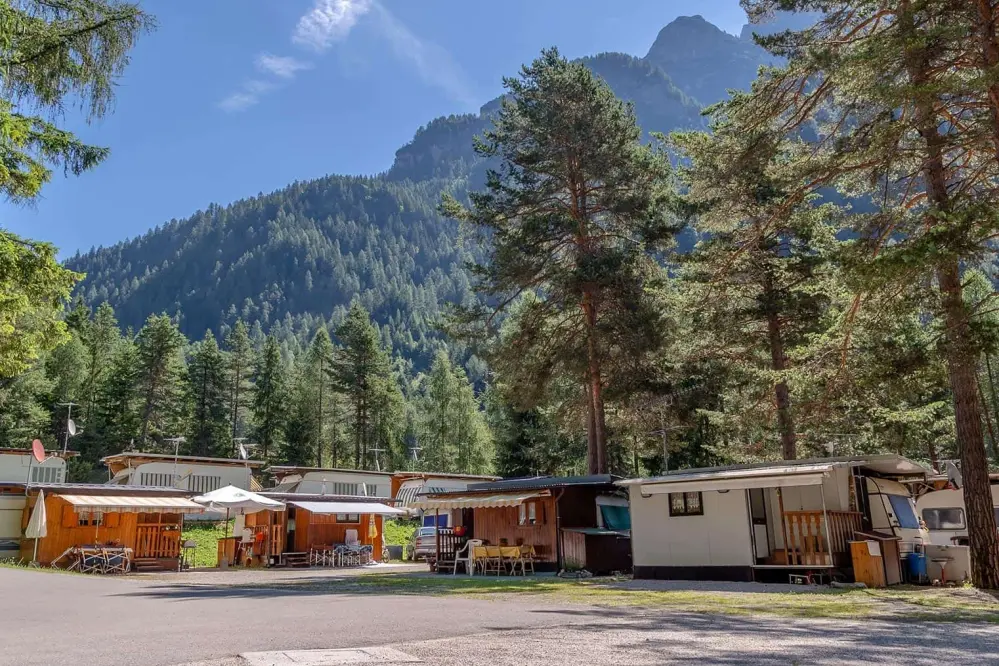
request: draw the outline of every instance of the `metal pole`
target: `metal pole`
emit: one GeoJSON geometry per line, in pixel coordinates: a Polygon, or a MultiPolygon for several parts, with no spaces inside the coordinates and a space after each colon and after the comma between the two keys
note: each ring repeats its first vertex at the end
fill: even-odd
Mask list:
{"type": "Polygon", "coordinates": [[[820,485],[820,492],[822,503],[823,516],[827,546],[827,550],[829,554],[829,564],[832,565],[833,561],[832,546],[830,537],[828,513],[827,513],[824,489],[824,485],[820,485]]]}
{"type": "Polygon", "coordinates": [[[785,562],[786,565],[790,565],[788,546],[788,535],[785,514],[782,492],[781,488],[777,488],[777,493],[779,501],[779,505],[781,525],[784,544],[785,562]]]}

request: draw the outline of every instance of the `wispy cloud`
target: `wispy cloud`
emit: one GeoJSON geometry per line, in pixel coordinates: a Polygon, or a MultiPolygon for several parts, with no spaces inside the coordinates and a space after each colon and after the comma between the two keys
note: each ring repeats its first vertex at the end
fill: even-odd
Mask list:
{"type": "Polygon", "coordinates": [[[372,4],[379,19],[377,24],[381,33],[391,46],[397,58],[412,65],[425,82],[442,90],[453,100],[471,108],[477,108],[477,99],[462,69],[446,49],[432,42],[422,39],[414,33],[381,4],[372,0],[372,4]]]}
{"type": "Polygon", "coordinates": [[[270,74],[283,79],[293,79],[299,71],[306,70],[311,68],[312,64],[289,56],[279,56],[264,52],[257,56],[256,65],[259,70],[265,73],[270,74]]]}
{"type": "Polygon", "coordinates": [[[250,80],[244,83],[242,87],[219,102],[218,106],[223,110],[230,113],[243,111],[257,104],[262,96],[274,89],[275,85],[267,81],[257,80],[250,80]]]}
{"type": "MultiPolygon", "coordinates": [[[[411,66],[425,82],[445,92],[450,98],[468,108],[476,108],[476,97],[462,69],[445,49],[416,35],[377,0],[313,0],[312,8],[299,19],[291,36],[291,43],[317,53],[326,52],[338,42],[344,41],[362,18],[368,16],[379,37],[387,42],[394,56],[411,66]]],[[[289,56],[279,56],[264,52],[257,57],[255,63],[258,70],[277,79],[293,80],[300,71],[311,68],[312,64],[289,56]]],[[[249,82],[219,103],[220,108],[230,112],[242,111],[258,103],[262,95],[275,88],[273,83],[258,80],[249,82]]]]}
{"type": "Polygon", "coordinates": [[[374,4],[374,0],[314,0],[313,8],[299,19],[291,40],[296,44],[310,48],[318,52],[326,51],[334,43],[346,37],[360,18],[369,12],[374,4]]]}

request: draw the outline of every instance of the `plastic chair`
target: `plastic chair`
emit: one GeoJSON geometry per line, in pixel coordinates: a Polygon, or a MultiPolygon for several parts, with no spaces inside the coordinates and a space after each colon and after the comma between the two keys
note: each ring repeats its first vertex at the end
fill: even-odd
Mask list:
{"type": "Polygon", "coordinates": [[[482,540],[473,539],[469,539],[463,548],[456,552],[454,570],[452,575],[456,575],[459,563],[464,563],[466,567],[466,571],[470,576],[475,576],[475,569],[474,548],[483,546],[482,540]]]}
{"type": "Polygon", "coordinates": [[[516,563],[520,565],[522,570],[522,574],[526,577],[526,570],[529,565],[532,575],[535,574],[534,557],[534,550],[533,546],[527,545],[520,545],[520,555],[516,563]]]}

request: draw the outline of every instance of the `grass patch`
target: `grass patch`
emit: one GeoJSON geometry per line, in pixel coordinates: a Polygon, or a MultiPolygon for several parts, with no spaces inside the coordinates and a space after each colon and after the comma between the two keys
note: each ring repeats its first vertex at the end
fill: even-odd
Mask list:
{"type": "Polygon", "coordinates": [[[68,571],[63,569],[44,566],[34,567],[30,566],[30,561],[18,559],[6,559],[0,561],[0,568],[15,569],[20,569],[28,571],[76,575],[84,575],[76,571],[68,571]]]}
{"type": "Polygon", "coordinates": [[[190,540],[197,543],[192,566],[197,567],[215,567],[218,563],[218,540],[225,537],[227,530],[231,537],[234,521],[230,520],[227,527],[226,521],[214,522],[197,522],[191,521],[185,523],[181,537],[182,541],[190,540]]]}
{"type": "Polygon", "coordinates": [[[484,597],[506,595],[520,595],[559,602],[603,606],[626,606],[700,613],[736,615],[766,615],[793,618],[874,619],[906,619],[942,622],[982,622],[999,623],[999,603],[979,594],[966,594],[963,590],[922,588],[879,590],[804,590],[800,592],[744,592],[642,589],[627,583],[626,579],[566,580],[546,577],[524,578],[451,577],[434,575],[372,574],[338,582],[337,586],[347,586],[359,593],[372,593],[484,597]]]}

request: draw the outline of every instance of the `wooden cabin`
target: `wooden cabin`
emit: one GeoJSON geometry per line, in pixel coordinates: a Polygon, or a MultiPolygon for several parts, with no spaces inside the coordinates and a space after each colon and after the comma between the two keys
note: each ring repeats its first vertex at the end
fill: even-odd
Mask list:
{"type": "MultiPolygon", "coordinates": [[[[26,505],[22,514],[22,534],[39,499],[39,492],[44,490],[47,536],[38,540],[37,561],[43,565],[68,566],[66,552],[75,547],[86,546],[114,546],[132,549],[133,568],[147,570],[162,569],[177,570],[181,551],[181,533],[184,514],[200,514],[205,509],[189,499],[190,493],[184,491],[85,484],[39,484],[26,487],[26,505]]],[[[23,538],[20,547],[21,558],[30,561],[34,555],[35,539],[23,538]]]]}
{"type": "Polygon", "coordinates": [[[431,513],[426,513],[412,506],[421,496],[430,493],[448,492],[467,489],[470,484],[498,481],[500,477],[492,476],[426,472],[397,472],[393,474],[391,484],[391,496],[395,501],[397,507],[409,510],[425,528],[435,525],[434,520],[439,519],[442,527],[450,527],[450,513],[435,516],[431,513]]]}
{"type": "Polygon", "coordinates": [[[925,478],[927,470],[917,463],[896,455],[869,456],[815,459],[685,470],[654,478],[636,479],[619,482],[629,490],[633,525],[632,538],[635,578],[788,582],[790,576],[852,577],[854,563],[852,541],[870,541],[878,544],[870,549],[882,551],[886,583],[901,582],[901,556],[922,546],[928,535],[918,521],[912,496],[903,482],[925,478]]]}
{"type": "Polygon", "coordinates": [[[482,540],[486,545],[528,545],[534,548],[537,571],[556,571],[566,569],[585,569],[595,574],[631,570],[630,523],[627,502],[611,475],[573,477],[539,477],[470,484],[466,490],[427,494],[413,505],[429,515],[450,514],[451,528],[438,528],[437,556],[431,560],[431,566],[441,570],[445,569],[468,539],[482,540]]]}
{"type": "Polygon", "coordinates": [[[383,518],[404,515],[404,511],[391,507],[389,498],[366,498],[350,496],[312,495],[281,492],[265,492],[261,495],[284,502],[288,507],[282,512],[264,511],[237,517],[234,532],[242,542],[255,541],[254,556],[249,560],[241,558],[240,563],[261,566],[303,566],[308,564],[310,553],[315,550],[327,549],[346,543],[349,529],[356,531],[359,544],[371,546],[374,560],[380,560],[383,542],[383,518]]]}

